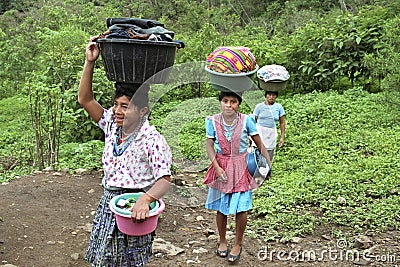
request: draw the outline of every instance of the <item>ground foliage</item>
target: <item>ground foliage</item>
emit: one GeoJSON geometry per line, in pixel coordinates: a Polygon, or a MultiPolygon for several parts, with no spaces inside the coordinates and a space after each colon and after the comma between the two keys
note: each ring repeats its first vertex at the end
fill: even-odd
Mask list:
{"type": "Polygon", "coordinates": [[[400,166],[399,161],[399,104],[390,103],[393,96],[397,98],[398,94],[369,94],[357,88],[340,94],[334,91],[293,96],[279,100],[286,107],[288,127],[285,146],[277,151],[274,166],[274,178],[257,191],[257,196],[254,202],[255,212],[259,214],[261,224],[275,225],[266,235],[272,238],[280,231],[292,229],[291,235],[304,234],[313,230],[316,225],[352,226],[354,231],[365,229],[385,230],[393,227],[398,228],[400,221],[399,207],[400,199],[398,194],[400,166]]]}

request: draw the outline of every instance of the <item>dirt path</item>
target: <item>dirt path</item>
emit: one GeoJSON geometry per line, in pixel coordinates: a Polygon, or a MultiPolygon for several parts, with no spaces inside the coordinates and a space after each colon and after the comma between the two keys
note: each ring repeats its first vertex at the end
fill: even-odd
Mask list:
{"type": "MultiPolygon", "coordinates": [[[[0,186],[0,266],[37,267],[90,267],[83,259],[88,242],[93,214],[102,193],[100,185],[101,173],[77,175],[69,175],[58,173],[42,173],[17,179],[8,184],[0,186]]],[[[303,237],[299,240],[284,244],[277,242],[265,243],[261,240],[246,237],[242,256],[238,266],[350,266],[358,265],[379,266],[400,266],[399,232],[395,230],[378,236],[368,236],[374,242],[369,246],[375,256],[372,260],[355,261],[336,252],[335,257],[324,256],[294,260],[295,253],[307,251],[320,251],[332,245],[335,241],[321,231],[315,236],[303,237]],[[264,253],[266,244],[269,249],[264,253]]],[[[166,209],[159,221],[156,239],[160,242],[169,242],[176,248],[183,249],[178,255],[168,255],[167,251],[154,248],[155,254],[148,266],[228,266],[226,260],[215,256],[214,251],[217,243],[214,213],[207,211],[201,206],[187,207],[167,205],[166,209]]],[[[181,174],[179,179],[184,179],[187,175],[181,174]]]]}

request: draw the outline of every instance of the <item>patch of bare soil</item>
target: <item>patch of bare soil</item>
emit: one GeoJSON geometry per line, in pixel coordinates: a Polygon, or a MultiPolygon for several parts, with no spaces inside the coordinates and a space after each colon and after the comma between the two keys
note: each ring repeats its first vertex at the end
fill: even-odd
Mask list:
{"type": "MultiPolygon", "coordinates": [[[[90,267],[83,259],[88,244],[92,219],[102,192],[100,182],[102,173],[75,175],[46,172],[16,179],[10,183],[0,186],[0,266],[37,267],[90,267]]],[[[194,173],[182,173],[174,177],[174,185],[171,191],[165,198],[167,205],[159,220],[156,240],[170,243],[170,250],[154,248],[154,256],[148,265],[152,267],[167,266],[228,266],[226,259],[217,257],[215,251],[218,242],[215,221],[215,213],[206,210],[203,206],[206,190],[191,185],[196,178],[194,173]],[[179,254],[171,255],[174,247],[182,250],[179,254]]],[[[378,266],[400,266],[399,232],[394,230],[380,235],[366,235],[370,239],[366,241],[368,257],[357,256],[361,249],[355,250],[351,253],[345,249],[347,244],[343,244],[342,250],[337,248],[338,241],[329,236],[328,229],[321,229],[314,235],[301,238],[288,243],[272,242],[266,243],[259,238],[245,237],[242,256],[236,266],[353,266],[357,265],[378,266]]],[[[234,220],[230,217],[228,223],[234,220]]]]}

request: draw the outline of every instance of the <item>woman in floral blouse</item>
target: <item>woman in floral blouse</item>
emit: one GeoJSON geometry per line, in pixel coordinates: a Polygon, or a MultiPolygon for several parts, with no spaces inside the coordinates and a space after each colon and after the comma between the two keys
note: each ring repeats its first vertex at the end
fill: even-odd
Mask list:
{"type": "Polygon", "coordinates": [[[172,159],[171,151],[165,139],[155,128],[149,124],[147,117],[149,112],[148,101],[148,88],[145,84],[140,87],[132,85],[128,86],[116,83],[114,105],[109,109],[104,109],[93,97],[92,85],[94,66],[99,54],[99,47],[92,37],[86,49],[86,58],[78,92],[78,101],[90,116],[105,133],[105,146],[102,159],[104,170],[104,176],[102,182],[104,193],[101,199],[95,215],[89,246],[85,258],[89,262],[95,267],[144,266],[152,255],[152,245],[155,232],[141,236],[128,236],[119,231],[116,224],[115,215],[110,211],[109,202],[114,196],[129,192],[145,192],[136,202],[132,209],[132,221],[141,223],[149,218],[149,204],[157,199],[161,198],[169,189],[172,159]]]}

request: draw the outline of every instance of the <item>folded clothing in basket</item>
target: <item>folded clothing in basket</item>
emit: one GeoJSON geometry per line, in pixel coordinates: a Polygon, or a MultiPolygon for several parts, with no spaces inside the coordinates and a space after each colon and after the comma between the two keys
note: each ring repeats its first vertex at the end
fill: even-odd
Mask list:
{"type": "Polygon", "coordinates": [[[209,69],[219,73],[232,74],[236,74],[250,72],[257,68],[256,60],[251,53],[249,48],[240,46],[238,47],[219,47],[210,54],[208,56],[206,60],[209,69]]]}
{"type": "Polygon", "coordinates": [[[164,24],[161,23],[155,20],[146,19],[134,18],[107,18],[106,20],[106,24],[108,28],[116,24],[127,24],[136,25],[140,27],[141,28],[146,29],[158,26],[164,27],[164,24]]]}
{"type": "Polygon", "coordinates": [[[278,65],[273,64],[271,65],[267,65],[260,68],[257,72],[257,78],[263,80],[264,82],[277,81],[282,81],[280,82],[286,81],[291,77],[285,67],[278,65]]]}
{"type": "Polygon", "coordinates": [[[107,18],[106,22],[108,29],[107,31],[100,35],[100,38],[110,38],[133,39],[147,40],[160,41],[165,41],[172,42],[174,37],[174,32],[168,30],[164,28],[164,24],[157,22],[159,21],[152,20],[132,18],[107,18]]]}

